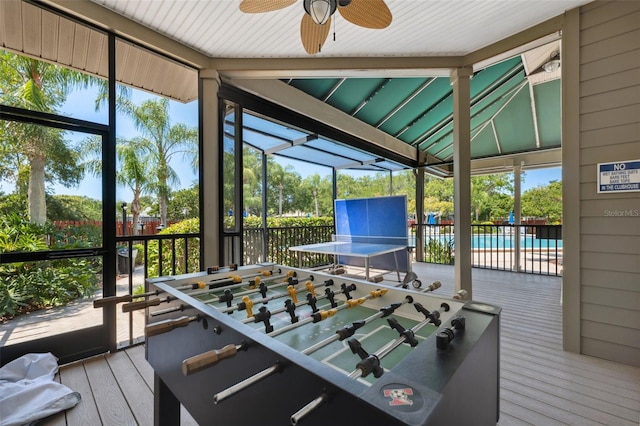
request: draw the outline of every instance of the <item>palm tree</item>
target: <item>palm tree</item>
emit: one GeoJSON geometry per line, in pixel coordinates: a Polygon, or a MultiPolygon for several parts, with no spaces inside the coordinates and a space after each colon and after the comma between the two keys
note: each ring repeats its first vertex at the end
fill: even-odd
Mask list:
{"type": "MultiPolygon", "coordinates": [[[[11,135],[8,140],[2,141],[2,145],[9,148],[18,160],[15,178],[19,182],[18,172],[28,172],[28,210],[30,221],[42,225],[46,220],[45,181],[58,181],[67,186],[77,185],[82,177],[80,171],[76,166],[78,156],[63,137],[64,131],[31,124],[9,123],[10,130],[3,132],[3,136],[11,135]]],[[[26,109],[49,113],[54,113],[65,101],[68,94],[75,88],[86,88],[97,79],[85,74],[0,50],[0,103],[26,109]]]]}
{"type": "MultiPolygon", "coordinates": [[[[150,192],[152,168],[147,159],[144,159],[145,141],[140,138],[134,138],[130,140],[118,138],[116,144],[116,152],[118,164],[118,171],[116,175],[116,182],[121,185],[129,187],[133,194],[133,199],[130,204],[130,210],[133,216],[134,234],[137,234],[138,228],[134,225],[138,223],[140,214],[142,210],[141,203],[141,197],[146,193],[150,192]]],[[[84,161],[82,165],[84,169],[95,176],[100,176],[102,172],[101,151],[102,153],[102,143],[100,137],[92,136],[84,140],[82,155],[84,161]]]]}
{"type": "Polygon", "coordinates": [[[150,184],[158,198],[161,222],[167,224],[167,205],[172,185],[179,183],[179,177],[170,164],[171,159],[178,154],[184,156],[194,165],[198,161],[194,157],[198,151],[193,148],[197,146],[198,132],[196,128],[189,127],[181,123],[171,126],[169,112],[169,100],[164,99],[148,100],[138,106],[127,100],[121,100],[121,110],[127,114],[133,121],[136,127],[143,135],[137,139],[144,156],[143,161],[153,165],[153,180],[150,184]]]}
{"type": "Polygon", "coordinates": [[[243,207],[247,216],[252,213],[258,214],[262,211],[261,182],[261,161],[260,154],[251,148],[243,147],[243,167],[242,171],[243,177],[243,207]]]}

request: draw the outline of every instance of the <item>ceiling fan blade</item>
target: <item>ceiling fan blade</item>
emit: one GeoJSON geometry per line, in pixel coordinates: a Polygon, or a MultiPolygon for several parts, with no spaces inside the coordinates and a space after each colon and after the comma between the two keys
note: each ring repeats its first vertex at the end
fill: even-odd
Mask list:
{"type": "Polygon", "coordinates": [[[359,26],[372,29],[380,29],[388,27],[392,21],[392,14],[384,0],[353,0],[346,6],[337,8],[341,15],[348,21],[359,26]]]}
{"type": "Polygon", "coordinates": [[[308,54],[315,54],[320,52],[322,46],[326,40],[327,37],[330,30],[331,18],[323,25],[319,25],[314,22],[310,15],[304,12],[300,27],[301,40],[305,49],[308,54]]]}
{"type": "Polygon", "coordinates": [[[240,10],[245,13],[260,13],[273,11],[281,9],[289,6],[295,3],[297,0],[242,0],[240,6],[240,10]]]}

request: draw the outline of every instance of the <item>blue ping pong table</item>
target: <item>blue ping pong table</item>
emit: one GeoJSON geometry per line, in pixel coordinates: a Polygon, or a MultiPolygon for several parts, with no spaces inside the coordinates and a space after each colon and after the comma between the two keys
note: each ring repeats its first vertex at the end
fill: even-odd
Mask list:
{"type": "Polygon", "coordinates": [[[397,256],[398,252],[407,251],[407,245],[399,245],[376,243],[364,243],[343,241],[328,242],[289,247],[290,251],[298,252],[299,267],[302,267],[302,259],[303,253],[313,253],[337,256],[346,256],[364,258],[365,280],[370,281],[369,271],[370,265],[370,259],[382,255],[393,253],[398,281],[400,281],[400,273],[398,260],[397,256]]]}

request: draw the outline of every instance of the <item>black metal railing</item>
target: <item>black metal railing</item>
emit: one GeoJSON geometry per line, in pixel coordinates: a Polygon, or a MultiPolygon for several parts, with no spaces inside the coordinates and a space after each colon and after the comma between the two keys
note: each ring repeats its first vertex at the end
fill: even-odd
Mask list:
{"type": "MultiPolygon", "coordinates": [[[[520,225],[472,225],[471,249],[472,255],[472,266],[478,268],[515,271],[526,273],[562,276],[562,225],[520,225]]],[[[429,263],[450,264],[455,263],[454,230],[454,225],[417,224],[412,226],[412,236],[417,232],[422,232],[424,245],[424,261],[429,263]]]]}
{"type": "MultiPolygon", "coordinates": [[[[527,273],[562,276],[562,227],[546,225],[472,225],[472,266],[478,268],[512,271],[527,273]]],[[[200,271],[200,238],[198,234],[175,234],[168,235],[119,236],[115,238],[121,250],[118,255],[119,277],[128,278],[128,285],[122,290],[132,294],[144,292],[144,280],[149,277],[180,274],[200,271]],[[139,252],[133,256],[135,248],[139,252]]],[[[265,230],[261,228],[247,228],[242,231],[243,245],[242,263],[247,265],[267,261],[289,266],[298,267],[298,254],[288,250],[292,246],[330,241],[334,233],[334,226],[328,225],[307,227],[278,227],[265,230]],[[263,238],[266,238],[267,253],[263,253],[263,238]]],[[[454,225],[417,224],[411,226],[410,245],[415,245],[416,232],[422,232],[424,248],[424,263],[455,264],[454,225]]],[[[333,263],[332,256],[303,253],[302,267],[314,267],[333,263]]],[[[133,331],[133,313],[129,313],[129,345],[141,340],[142,333],[133,331]]]]}
{"type": "MultiPolygon", "coordinates": [[[[117,293],[134,295],[145,292],[145,278],[181,274],[200,271],[200,234],[189,234],[122,236],[116,236],[117,250],[117,293]]],[[[117,309],[117,324],[118,346],[122,347],[136,344],[144,339],[144,318],[136,312],[129,312],[125,314],[117,309]],[[122,330],[125,322],[127,330],[122,330]]]]}
{"type": "MultiPolygon", "coordinates": [[[[263,228],[250,228],[244,229],[243,234],[245,252],[244,257],[245,264],[252,264],[264,260],[287,266],[298,267],[298,255],[290,251],[289,247],[306,244],[310,244],[331,241],[335,228],[331,225],[320,225],[322,226],[299,227],[274,227],[266,229],[266,241],[267,253],[263,254],[261,250],[264,233],[263,228]]],[[[333,261],[331,256],[316,254],[304,253],[302,260],[302,267],[312,267],[329,264],[333,261]]]]}

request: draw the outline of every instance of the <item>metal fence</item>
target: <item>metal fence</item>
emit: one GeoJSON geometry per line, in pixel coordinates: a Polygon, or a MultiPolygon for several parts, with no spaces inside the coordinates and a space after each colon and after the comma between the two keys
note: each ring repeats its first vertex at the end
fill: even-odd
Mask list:
{"type": "MultiPolygon", "coordinates": [[[[472,267],[558,276],[562,275],[562,227],[545,225],[472,225],[472,267]]],[[[167,275],[173,275],[200,271],[200,238],[198,234],[117,236],[119,282],[127,278],[127,285],[122,290],[130,294],[142,291],[144,278],[167,275]]],[[[330,241],[334,233],[334,226],[315,226],[311,227],[278,227],[265,230],[261,228],[247,228],[242,231],[243,245],[242,264],[252,264],[267,261],[290,266],[298,266],[298,255],[288,249],[293,246],[330,241]],[[266,238],[267,253],[263,253],[263,238],[266,238]]],[[[424,244],[424,262],[452,265],[455,261],[454,225],[437,225],[417,224],[410,227],[410,242],[416,243],[416,232],[422,232],[424,244]]],[[[333,263],[332,256],[304,253],[302,259],[302,267],[313,267],[333,263]]],[[[141,338],[141,331],[133,328],[133,316],[129,312],[127,336],[130,344],[141,338]]]]}
{"type": "MultiPolygon", "coordinates": [[[[562,276],[562,225],[472,225],[471,248],[472,266],[478,268],[515,271],[526,273],[562,276]]],[[[419,224],[411,227],[415,242],[415,232],[422,232],[424,247],[424,261],[429,263],[454,264],[455,260],[454,231],[454,225],[441,225],[419,224]]]]}
{"type": "MultiPolygon", "coordinates": [[[[283,265],[298,267],[298,255],[290,251],[289,247],[306,244],[310,244],[330,241],[334,232],[334,227],[330,225],[307,227],[277,227],[267,228],[266,233],[267,253],[263,255],[261,249],[264,232],[263,228],[247,228],[243,230],[243,236],[245,252],[243,257],[246,264],[252,264],[261,261],[261,259],[283,265]]],[[[302,259],[302,267],[312,267],[329,264],[333,261],[331,256],[317,254],[305,253],[302,259]]]]}

